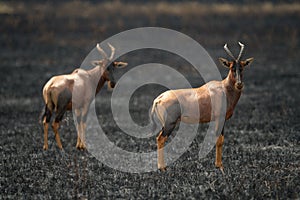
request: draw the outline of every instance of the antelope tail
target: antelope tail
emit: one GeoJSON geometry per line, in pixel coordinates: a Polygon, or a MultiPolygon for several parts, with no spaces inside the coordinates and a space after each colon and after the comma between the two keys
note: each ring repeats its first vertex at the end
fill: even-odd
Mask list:
{"type": "Polygon", "coordinates": [[[157,129],[158,126],[157,121],[155,118],[159,119],[158,120],[161,124],[162,127],[164,123],[163,116],[161,116],[159,110],[158,111],[157,106],[158,102],[154,101],[150,112],[149,113],[150,124],[152,125],[151,128],[151,132],[154,133],[157,129]]]}
{"type": "Polygon", "coordinates": [[[45,106],[42,110],[39,116],[39,120],[38,118],[39,124],[41,124],[43,123],[43,120],[46,115],[47,109],[47,105],[45,105],[45,106]]]}
{"type": "Polygon", "coordinates": [[[157,128],[157,124],[154,118],[155,112],[156,103],[154,102],[152,106],[152,108],[150,112],[149,111],[149,116],[151,127],[151,132],[153,133],[155,132],[157,128]]]}

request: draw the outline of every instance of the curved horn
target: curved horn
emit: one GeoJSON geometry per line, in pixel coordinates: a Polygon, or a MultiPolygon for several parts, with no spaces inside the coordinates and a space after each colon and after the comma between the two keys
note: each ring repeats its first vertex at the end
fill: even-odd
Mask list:
{"type": "Polygon", "coordinates": [[[98,42],[96,46],[97,48],[97,49],[99,52],[103,57],[103,59],[107,59],[108,57],[106,53],[104,51],[100,46],[98,42]]]}
{"type": "Polygon", "coordinates": [[[230,57],[232,57],[235,61],[236,59],[235,58],[227,46],[227,42],[224,46],[224,49],[230,57]]]}
{"type": "Polygon", "coordinates": [[[115,54],[115,49],[109,42],[108,44],[111,49],[111,54],[109,59],[111,62],[115,54]]]}
{"type": "Polygon", "coordinates": [[[246,46],[240,42],[237,43],[241,46],[239,47],[241,47],[240,52],[238,56],[237,60],[238,62],[241,57],[244,50],[244,46],[246,46]]]}

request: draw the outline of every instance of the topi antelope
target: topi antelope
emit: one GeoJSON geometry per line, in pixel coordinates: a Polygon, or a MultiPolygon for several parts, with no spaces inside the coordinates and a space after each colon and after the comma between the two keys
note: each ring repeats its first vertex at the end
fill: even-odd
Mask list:
{"type": "MultiPolygon", "coordinates": [[[[232,115],[235,107],[240,97],[243,88],[243,84],[242,80],[243,76],[243,71],[246,66],[250,65],[254,58],[249,58],[242,61],[241,59],[244,49],[244,45],[239,42],[241,48],[238,57],[235,58],[225,43],[224,47],[225,51],[232,58],[231,62],[223,58],[219,58],[220,63],[229,69],[227,77],[221,81],[211,81],[198,88],[173,90],[169,90],[161,94],[153,101],[153,105],[150,114],[150,118],[155,127],[154,115],[158,119],[161,124],[162,128],[156,139],[157,143],[158,169],[164,171],[166,168],[163,149],[166,141],[174,129],[178,121],[181,121],[187,123],[206,123],[212,121],[217,121],[221,115],[212,111],[212,99],[217,99],[224,94],[226,95],[227,106],[224,113],[225,121],[229,119],[232,115]],[[197,106],[199,106],[200,116],[199,113],[195,114],[191,105],[193,102],[197,106]]],[[[216,157],[215,166],[221,170],[224,174],[222,162],[222,147],[224,140],[224,124],[223,127],[216,127],[221,129],[221,134],[217,137],[216,146],[216,157]]]]}
{"type": "Polygon", "coordinates": [[[45,85],[43,89],[43,97],[45,104],[45,108],[42,119],[44,130],[44,144],[43,149],[48,150],[48,128],[53,112],[55,112],[55,118],[52,124],[52,127],[55,135],[55,139],[59,148],[62,149],[59,133],[58,134],[59,125],[66,111],[74,109],[77,121],[77,142],[76,147],[79,149],[85,149],[85,132],[87,115],[90,104],[107,80],[109,87],[113,88],[115,85],[115,81],[113,76],[114,68],[121,68],[127,66],[127,63],[123,62],[112,62],[115,53],[115,49],[112,45],[108,44],[111,49],[111,54],[109,58],[102,48],[97,44],[96,48],[102,56],[102,60],[91,62],[95,67],[89,70],[80,69],[80,68],[74,70],[71,74],[55,76],[50,79],[45,85]],[[111,62],[110,66],[106,66],[111,62]]]}

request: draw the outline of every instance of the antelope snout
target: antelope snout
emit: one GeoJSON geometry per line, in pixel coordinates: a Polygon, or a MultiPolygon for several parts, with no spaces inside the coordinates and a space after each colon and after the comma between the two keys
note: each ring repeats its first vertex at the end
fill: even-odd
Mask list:
{"type": "Polygon", "coordinates": [[[243,87],[243,83],[242,82],[239,82],[235,83],[235,85],[236,89],[241,90],[243,87]]]}

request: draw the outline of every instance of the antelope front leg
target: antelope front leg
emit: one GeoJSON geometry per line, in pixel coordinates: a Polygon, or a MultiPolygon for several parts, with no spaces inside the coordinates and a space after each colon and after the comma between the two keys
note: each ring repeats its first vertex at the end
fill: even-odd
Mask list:
{"type": "Polygon", "coordinates": [[[162,170],[160,171],[164,171],[166,170],[166,166],[164,160],[164,144],[167,139],[167,136],[164,137],[162,134],[163,134],[163,131],[160,131],[160,132],[157,138],[156,137],[157,143],[157,151],[158,165],[158,169],[162,170]]]}
{"type": "Polygon", "coordinates": [[[218,138],[216,144],[216,157],[215,166],[221,170],[224,175],[224,170],[222,162],[222,148],[224,141],[224,133],[222,129],[222,132],[220,136],[218,138]]]}
{"type": "Polygon", "coordinates": [[[77,122],[76,126],[77,130],[77,139],[76,148],[79,149],[80,149],[81,140],[80,137],[81,133],[79,132],[81,132],[80,123],[77,122]]]}
{"type": "Polygon", "coordinates": [[[77,136],[77,140],[76,147],[77,149],[81,149],[81,145],[82,147],[81,142],[82,144],[81,139],[82,132],[81,123],[82,125],[81,120],[82,122],[81,110],[79,109],[75,109],[76,120],[77,136]]]}
{"type": "Polygon", "coordinates": [[[80,125],[79,129],[80,127],[80,133],[79,144],[78,148],[83,150],[86,149],[85,140],[85,130],[86,124],[82,121],[81,121],[80,125]]]}
{"type": "Polygon", "coordinates": [[[85,148],[86,150],[85,138],[85,134],[86,124],[87,116],[89,105],[86,105],[84,109],[80,110],[79,109],[75,110],[75,113],[77,117],[77,136],[78,134],[76,148],[84,150],[85,148]]]}
{"type": "Polygon", "coordinates": [[[89,104],[86,104],[86,107],[85,105],[82,111],[81,121],[80,125],[81,131],[80,139],[81,141],[80,148],[82,149],[86,149],[86,140],[85,136],[86,126],[87,116],[88,114],[89,104]]]}

